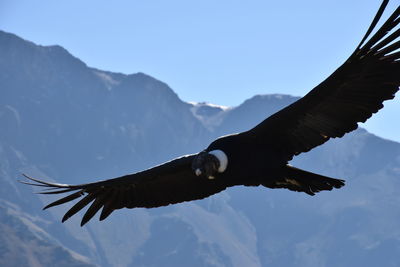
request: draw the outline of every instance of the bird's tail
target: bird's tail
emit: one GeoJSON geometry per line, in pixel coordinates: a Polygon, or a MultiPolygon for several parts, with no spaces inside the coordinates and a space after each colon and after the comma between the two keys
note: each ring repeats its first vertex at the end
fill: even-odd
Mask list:
{"type": "Polygon", "coordinates": [[[284,175],[280,178],[271,183],[265,184],[262,185],[272,188],[286,188],[290,190],[300,192],[304,192],[310,195],[314,195],[319,192],[325,190],[331,191],[334,188],[340,188],[345,185],[344,180],[332,178],[310,172],[293,167],[294,166],[287,165],[284,169],[284,175]]]}

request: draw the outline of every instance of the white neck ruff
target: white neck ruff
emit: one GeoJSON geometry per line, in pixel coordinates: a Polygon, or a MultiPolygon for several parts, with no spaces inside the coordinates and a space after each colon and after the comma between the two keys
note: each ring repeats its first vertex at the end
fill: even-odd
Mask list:
{"type": "Polygon", "coordinates": [[[226,154],[221,150],[213,150],[208,153],[214,155],[219,161],[219,165],[218,172],[221,173],[225,171],[228,165],[228,158],[226,154]]]}

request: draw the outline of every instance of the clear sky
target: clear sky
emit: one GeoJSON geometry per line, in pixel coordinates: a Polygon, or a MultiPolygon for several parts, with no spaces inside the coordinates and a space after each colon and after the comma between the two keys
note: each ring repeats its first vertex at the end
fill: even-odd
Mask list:
{"type": "MultiPolygon", "coordinates": [[[[92,67],[116,72],[129,73],[143,72],[165,82],[185,101],[205,101],[222,105],[235,106],[256,94],[281,93],[302,96],[333,72],[353,51],[365,32],[380,4],[381,0],[304,0],[300,1],[240,0],[123,0],[111,1],[95,0],[43,0],[39,1],[25,0],[0,0],[0,29],[16,34],[23,38],[42,45],[59,44],[92,67]]],[[[364,126],[371,132],[386,138],[400,141],[400,93],[395,101],[387,102],[384,109],[364,126]]],[[[392,11],[400,4],[400,0],[391,0],[388,10],[392,11]]]]}

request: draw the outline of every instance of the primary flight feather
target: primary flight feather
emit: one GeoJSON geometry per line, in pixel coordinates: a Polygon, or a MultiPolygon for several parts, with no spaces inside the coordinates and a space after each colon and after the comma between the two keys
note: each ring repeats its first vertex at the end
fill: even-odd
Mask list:
{"type": "Polygon", "coordinates": [[[373,33],[389,1],[385,0],[380,7],[365,36],[350,57],[333,74],[302,98],[269,117],[249,131],[220,137],[199,153],[181,157],[144,171],[108,180],[85,184],[71,185],[45,182],[25,175],[29,180],[24,183],[45,188],[42,194],[72,193],[47,205],[45,209],[77,199],[80,199],[62,218],[63,222],[91,203],[82,219],[81,225],[85,224],[101,209],[100,220],[104,220],[115,210],[123,208],[133,208],[140,207],[151,208],[204,198],[235,185],[256,186],[262,185],[271,188],[284,188],[313,195],[318,192],[343,187],[344,181],[309,172],[291,166],[287,163],[296,155],[308,151],[332,138],[339,137],[356,129],[358,122],[364,122],[383,107],[383,101],[393,99],[400,85],[400,7],[373,33]]]}

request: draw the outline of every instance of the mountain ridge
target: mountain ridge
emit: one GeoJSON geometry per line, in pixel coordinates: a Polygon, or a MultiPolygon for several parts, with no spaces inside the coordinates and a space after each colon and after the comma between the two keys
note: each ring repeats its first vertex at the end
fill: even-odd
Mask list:
{"type": "MultiPolygon", "coordinates": [[[[203,200],[155,209],[119,210],[104,222],[93,221],[87,227],[79,228],[79,215],[62,225],[59,220],[69,205],[43,211],[41,207],[52,200],[52,196],[38,196],[32,193],[32,189],[17,183],[21,172],[47,180],[65,183],[79,183],[114,177],[141,170],[183,154],[198,152],[217,136],[249,129],[274,112],[295,101],[299,97],[278,94],[252,97],[237,107],[225,109],[203,105],[202,109],[193,110],[194,105],[181,100],[167,84],[142,73],[128,75],[94,69],[75,58],[69,58],[67,50],[58,48],[46,49],[36,55],[37,46],[31,43],[20,46],[8,46],[3,39],[15,37],[0,32],[0,132],[0,203],[12,203],[21,213],[15,219],[26,219],[33,227],[22,231],[20,236],[31,235],[32,229],[38,229],[51,239],[47,244],[61,250],[60,261],[67,261],[71,264],[92,264],[102,266],[175,266],[181,262],[189,262],[195,266],[299,266],[375,266],[377,262],[395,266],[400,263],[396,256],[400,253],[400,233],[398,229],[400,198],[397,190],[400,186],[400,143],[384,140],[360,129],[340,139],[334,139],[308,153],[295,158],[293,165],[330,176],[348,179],[344,189],[321,193],[314,197],[281,190],[272,190],[260,187],[235,187],[203,200]],[[84,255],[91,262],[85,263],[79,255],[84,255]],[[73,258],[69,252],[76,253],[77,257],[73,258]]],[[[47,253],[38,266],[58,260],[47,253]]],[[[0,240],[0,244],[14,252],[16,246],[0,240]]],[[[6,224],[9,217],[0,217],[0,225],[6,224]]]]}

